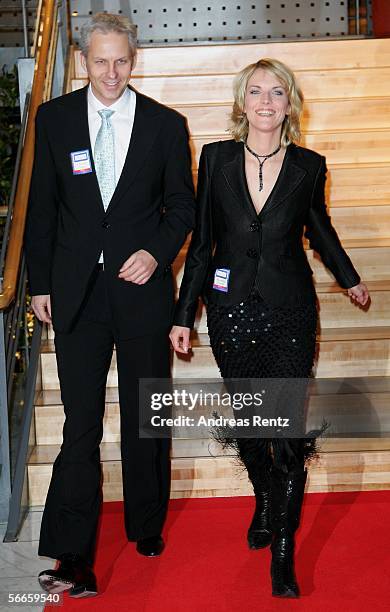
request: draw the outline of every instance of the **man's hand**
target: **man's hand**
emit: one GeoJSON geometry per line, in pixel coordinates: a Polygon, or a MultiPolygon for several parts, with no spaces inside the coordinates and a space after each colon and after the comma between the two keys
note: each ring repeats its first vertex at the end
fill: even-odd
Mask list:
{"type": "Polygon", "coordinates": [[[189,339],[190,335],[190,328],[186,327],[178,326],[173,326],[169,335],[173,348],[177,352],[187,354],[191,347],[189,339]]]}
{"type": "Polygon", "coordinates": [[[348,289],[348,294],[352,299],[358,303],[363,306],[367,304],[369,297],[369,293],[367,287],[364,283],[360,283],[355,286],[348,289]]]}
{"type": "Polygon", "coordinates": [[[51,323],[51,304],[50,295],[37,295],[32,297],[31,302],[31,306],[36,317],[41,321],[45,323],[51,323]]]}
{"type": "Polygon", "coordinates": [[[142,249],[132,254],[123,264],[119,272],[118,277],[126,281],[132,282],[139,285],[145,284],[156,269],[158,264],[154,257],[148,252],[142,249]]]}

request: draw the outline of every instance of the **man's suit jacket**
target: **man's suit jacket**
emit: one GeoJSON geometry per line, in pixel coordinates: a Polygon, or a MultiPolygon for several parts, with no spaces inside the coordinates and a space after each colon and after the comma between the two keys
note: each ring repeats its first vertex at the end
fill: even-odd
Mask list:
{"type": "Polygon", "coordinates": [[[103,250],[108,293],[116,331],[119,337],[134,337],[167,327],[171,324],[173,309],[173,285],[170,267],[195,220],[195,208],[188,137],[184,118],[174,111],[138,93],[132,135],[124,167],[114,194],[105,213],[93,163],[88,124],[87,87],[41,105],[36,117],[36,147],[25,238],[25,248],[32,295],[51,294],[53,329],[63,332],[70,331],[85,298],[90,280],[100,255],[103,250]],[[156,257],[158,267],[146,285],[137,285],[118,278],[119,269],[132,253],[143,248],[156,257]],[[72,172],[71,153],[88,149],[90,153],[93,172],[77,175],[72,172]]]}
{"type": "Polygon", "coordinates": [[[292,144],[288,146],[278,179],[260,214],[256,213],[249,192],[245,174],[244,143],[231,140],[204,145],[199,166],[197,223],[190,246],[174,320],[175,325],[193,327],[199,295],[207,303],[230,306],[246,299],[255,284],[265,300],[274,305],[285,306],[314,302],[316,298],[311,269],[304,251],[302,240],[305,226],[311,248],[317,251],[340,285],[345,289],[358,284],[360,279],[349,258],[342,247],[326,211],[324,191],[326,169],[325,158],[312,151],[292,144]],[[228,292],[224,292],[212,287],[216,268],[230,269],[228,292]]]}

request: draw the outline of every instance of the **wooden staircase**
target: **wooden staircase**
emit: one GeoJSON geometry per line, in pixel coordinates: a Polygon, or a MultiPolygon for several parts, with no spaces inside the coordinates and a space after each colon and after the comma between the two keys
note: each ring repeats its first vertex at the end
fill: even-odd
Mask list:
{"type": "MultiPolygon", "coordinates": [[[[23,19],[22,6],[22,2],[17,0],[0,0],[0,40],[1,47],[24,47],[23,19]]],[[[34,44],[34,39],[37,15],[40,10],[40,0],[25,0],[25,1],[28,41],[31,46],[34,44]]]]}
{"type": "MultiPolygon", "coordinates": [[[[341,386],[336,384],[333,392],[319,390],[314,400],[316,409],[334,422],[356,424],[356,436],[324,439],[320,458],[310,470],[308,491],[322,491],[390,488],[390,419],[390,39],[223,45],[141,49],[132,82],[136,89],[176,109],[188,118],[192,141],[194,181],[202,145],[211,141],[229,138],[226,128],[232,101],[231,85],[234,74],[247,64],[263,57],[276,57],[294,68],[306,98],[303,126],[303,144],[326,155],[328,167],[327,196],[332,220],[352,260],[369,287],[372,300],[368,309],[352,305],[314,252],[308,250],[308,256],[314,271],[320,306],[319,354],[315,376],[344,382],[341,386]],[[358,429],[368,422],[368,430],[358,429]]],[[[174,439],[172,446],[172,497],[238,495],[252,493],[249,483],[232,458],[208,439],[174,439]]],[[[53,461],[60,447],[63,419],[52,334],[50,328],[42,344],[40,369],[37,384],[34,430],[36,443],[28,464],[30,504],[38,506],[44,503],[53,461]]],[[[115,354],[109,375],[102,455],[105,500],[122,499],[119,442],[119,417],[115,354]]],[[[192,358],[173,357],[174,377],[210,378],[219,376],[207,338],[204,311],[199,310],[192,358]]],[[[71,88],[76,89],[87,83],[76,51],[71,88]]],[[[175,262],[176,279],[179,287],[186,253],[185,246],[175,262]]]]}

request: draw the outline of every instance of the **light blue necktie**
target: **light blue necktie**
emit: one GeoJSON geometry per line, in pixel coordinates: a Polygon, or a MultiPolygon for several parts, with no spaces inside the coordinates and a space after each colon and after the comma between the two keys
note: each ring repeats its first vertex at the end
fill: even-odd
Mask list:
{"type": "Polygon", "coordinates": [[[106,211],[114,192],[116,186],[115,173],[115,145],[114,130],[109,118],[116,112],[108,109],[98,110],[98,112],[102,120],[100,128],[97,135],[94,150],[94,160],[95,168],[104,208],[106,211]]]}

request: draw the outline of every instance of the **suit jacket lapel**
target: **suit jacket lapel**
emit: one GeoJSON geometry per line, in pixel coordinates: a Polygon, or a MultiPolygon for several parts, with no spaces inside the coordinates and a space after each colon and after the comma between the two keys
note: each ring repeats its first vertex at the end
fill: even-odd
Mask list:
{"type": "Polygon", "coordinates": [[[129,188],[143,164],[156,138],[161,127],[158,122],[159,112],[156,108],[149,103],[147,97],[137,93],[136,107],[133,128],[129,146],[122,172],[115,191],[107,209],[106,214],[112,211],[129,188]]]}
{"type": "Polygon", "coordinates": [[[257,214],[252,201],[247,184],[245,169],[244,146],[242,142],[235,142],[235,154],[233,158],[222,166],[222,171],[229,186],[238,201],[243,207],[245,211],[253,217],[257,218],[257,214]]]}
{"type": "Polygon", "coordinates": [[[287,148],[280,172],[275,184],[260,213],[260,218],[269,213],[284,202],[293,192],[298,186],[306,175],[306,170],[296,162],[296,145],[290,144],[287,148]]]}
{"type": "Polygon", "coordinates": [[[74,92],[71,98],[65,97],[64,104],[70,104],[70,113],[69,133],[71,136],[71,143],[72,151],[82,150],[88,148],[90,153],[91,164],[93,171],[84,176],[84,183],[87,191],[91,193],[92,200],[100,203],[101,209],[104,212],[104,208],[96,173],[94,163],[89,131],[88,116],[88,100],[87,95],[88,89],[88,85],[83,88],[74,92]]]}
{"type": "MultiPolygon", "coordinates": [[[[287,148],[280,172],[275,184],[260,213],[260,218],[272,211],[286,200],[289,196],[298,186],[306,175],[306,170],[296,162],[296,149],[295,145],[291,144],[287,148]]],[[[244,143],[236,143],[236,152],[233,159],[223,165],[222,170],[231,189],[242,206],[251,216],[257,219],[258,215],[252,201],[248,187],[245,171],[245,164],[244,143]]]]}

